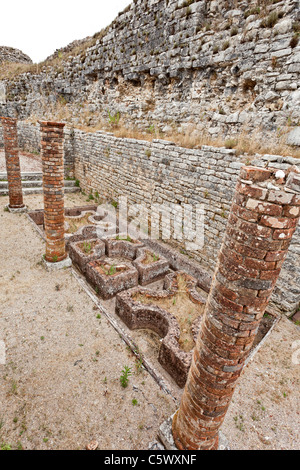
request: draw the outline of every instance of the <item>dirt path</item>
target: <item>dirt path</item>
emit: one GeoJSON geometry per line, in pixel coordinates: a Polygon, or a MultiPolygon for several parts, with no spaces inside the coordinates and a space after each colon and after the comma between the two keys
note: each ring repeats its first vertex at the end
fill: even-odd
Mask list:
{"type": "MultiPolygon", "coordinates": [[[[25,215],[13,215],[3,210],[9,198],[0,197],[0,340],[5,342],[7,350],[6,365],[0,365],[0,445],[8,445],[13,448],[36,449],[82,449],[93,439],[98,440],[100,449],[146,449],[156,438],[159,425],[176,410],[176,404],[170,396],[165,394],[147,372],[137,373],[134,357],[117,333],[99,311],[68,269],[54,274],[45,271],[41,264],[41,257],[44,252],[44,244],[25,215]],[[133,369],[127,389],[121,388],[120,377],[125,364],[133,369]]],[[[300,366],[292,363],[292,342],[300,339],[300,329],[286,319],[279,323],[243,374],[222,430],[234,449],[286,449],[299,448],[299,390],[300,366]]],[[[77,194],[66,195],[66,207],[86,204],[86,198],[77,194]]],[[[42,195],[26,196],[26,204],[33,209],[42,208],[42,195]]]]}

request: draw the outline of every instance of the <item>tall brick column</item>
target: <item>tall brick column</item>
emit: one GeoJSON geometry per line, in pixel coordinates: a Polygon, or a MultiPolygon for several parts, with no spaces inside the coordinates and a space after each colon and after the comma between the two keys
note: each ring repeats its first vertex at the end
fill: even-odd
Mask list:
{"type": "Polygon", "coordinates": [[[241,171],[240,179],[237,185],[225,236],[223,241],[203,319],[194,352],[193,359],[180,407],[173,419],[173,435],[177,448],[187,450],[218,449],[218,431],[224,419],[235,388],[236,382],[242,371],[278,277],[299,219],[300,205],[300,175],[292,172],[288,175],[275,169],[264,169],[252,167],[244,167],[241,171]]]}
{"type": "Polygon", "coordinates": [[[17,120],[13,118],[8,118],[2,117],[1,119],[3,128],[4,142],[6,164],[9,195],[9,203],[8,208],[14,210],[25,208],[23,202],[23,198],[21,176],[18,145],[17,124],[17,120]]]}
{"type": "Polygon", "coordinates": [[[63,147],[64,137],[64,123],[50,122],[45,122],[40,122],[41,130],[41,150],[43,169],[44,216],[44,226],[46,238],[46,249],[45,260],[50,263],[55,263],[63,261],[67,256],[65,248],[65,235],[64,196],[64,151],[63,147]]]}

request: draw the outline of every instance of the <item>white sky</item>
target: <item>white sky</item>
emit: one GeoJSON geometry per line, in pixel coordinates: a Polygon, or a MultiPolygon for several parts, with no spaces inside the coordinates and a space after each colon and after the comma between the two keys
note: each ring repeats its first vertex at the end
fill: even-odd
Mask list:
{"type": "Polygon", "coordinates": [[[81,39],[92,35],[110,24],[125,7],[130,4],[132,0],[53,0],[49,1],[37,0],[0,0],[0,46],[7,46],[19,49],[29,56],[35,62],[40,62],[44,60],[56,50],[65,46],[76,39],[81,39]]]}

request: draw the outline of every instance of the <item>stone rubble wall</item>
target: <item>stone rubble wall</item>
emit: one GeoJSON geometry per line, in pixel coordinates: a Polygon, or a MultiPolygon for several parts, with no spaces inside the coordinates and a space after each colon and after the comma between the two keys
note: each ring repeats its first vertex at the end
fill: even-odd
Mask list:
{"type": "Polygon", "coordinates": [[[4,62],[25,63],[32,63],[32,61],[29,56],[28,56],[21,51],[17,49],[9,47],[0,46],[0,64],[4,62]]]}
{"type": "Polygon", "coordinates": [[[296,130],[296,135],[291,138],[291,143],[300,144],[300,44],[299,38],[300,10],[298,0],[274,1],[241,1],[227,0],[217,1],[171,0],[136,0],[127,7],[101,35],[95,36],[95,44],[85,50],[65,59],[56,58],[57,64],[48,67],[41,63],[40,73],[28,73],[0,82],[0,89],[5,89],[5,98],[0,92],[0,114],[13,115],[16,111],[21,120],[32,115],[39,116],[58,104],[67,110],[68,120],[76,125],[84,119],[86,125],[97,125],[100,115],[107,123],[109,118],[108,111],[113,115],[119,112],[125,125],[146,129],[155,124],[162,131],[178,130],[183,131],[192,124],[195,133],[204,130],[214,137],[221,135],[230,136],[239,133],[260,132],[275,139],[296,130]]]}
{"type": "MultiPolygon", "coordinates": [[[[200,149],[186,149],[161,140],[150,142],[124,138],[120,139],[106,133],[100,132],[92,134],[74,130],[75,174],[83,190],[88,194],[99,193],[100,196],[112,201],[117,201],[119,196],[126,196],[129,204],[146,204],[149,209],[155,203],[170,206],[174,204],[203,204],[205,212],[204,246],[200,251],[185,251],[186,244],[171,240],[180,250],[197,260],[209,273],[213,272],[225,229],[235,186],[241,167],[248,163],[264,168],[269,161],[269,166],[286,170],[295,164],[300,170],[300,161],[294,158],[268,155],[238,158],[234,150],[204,146],[200,149]]],[[[300,301],[300,251],[299,247],[300,237],[300,226],[298,228],[292,243],[272,300],[280,309],[290,313],[296,311],[300,301]]]]}
{"type": "MultiPolygon", "coordinates": [[[[65,128],[65,165],[80,182],[81,187],[87,195],[98,193],[101,198],[117,202],[119,196],[127,196],[129,205],[144,203],[149,208],[155,204],[170,206],[173,217],[172,204],[204,204],[205,218],[204,247],[198,251],[187,251],[185,243],[177,240],[171,240],[171,244],[197,261],[211,274],[214,270],[215,264],[225,230],[234,190],[240,169],[245,164],[251,164],[262,167],[268,166],[286,170],[293,165],[300,167],[299,160],[287,157],[264,155],[237,157],[235,150],[204,146],[200,149],[186,149],[162,140],[155,140],[151,142],[117,138],[110,134],[102,132],[91,133],[65,128]]],[[[299,270],[300,260],[300,227],[298,227],[272,298],[273,302],[283,311],[290,314],[297,310],[300,300],[300,274],[299,270]]],[[[39,125],[31,125],[27,123],[19,122],[18,127],[19,144],[21,148],[40,150],[39,125]]],[[[0,130],[0,145],[3,143],[0,130]]]]}
{"type": "MultiPolygon", "coordinates": [[[[300,170],[300,161],[291,157],[284,157],[273,155],[237,156],[235,150],[204,146],[200,149],[190,149],[179,147],[170,142],[156,139],[152,142],[123,138],[117,138],[111,134],[102,132],[87,133],[77,129],[65,128],[65,172],[79,180],[82,189],[87,195],[99,193],[100,198],[118,202],[119,195],[127,197],[129,205],[144,204],[150,209],[153,204],[163,204],[169,207],[173,217],[176,217],[172,204],[204,205],[205,217],[204,245],[201,250],[187,252],[185,243],[172,239],[171,243],[184,253],[197,261],[212,275],[225,230],[235,187],[241,167],[247,164],[264,167],[268,164],[272,167],[286,170],[295,164],[300,170]]],[[[300,300],[300,227],[298,227],[272,298],[273,302],[282,310],[290,314],[297,310],[300,300]]],[[[40,141],[39,124],[33,125],[28,123],[18,122],[19,147],[23,149],[40,152],[40,141]]],[[[4,144],[0,127],[0,146],[4,144]]]]}

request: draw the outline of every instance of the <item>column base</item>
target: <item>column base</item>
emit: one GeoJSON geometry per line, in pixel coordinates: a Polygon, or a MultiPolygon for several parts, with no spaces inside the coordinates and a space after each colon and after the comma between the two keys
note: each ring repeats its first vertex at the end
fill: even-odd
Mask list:
{"type": "Polygon", "coordinates": [[[4,207],[11,213],[26,213],[28,210],[27,206],[24,205],[20,207],[10,207],[10,205],[9,204],[4,207]]]}
{"type": "MultiPolygon", "coordinates": [[[[159,429],[158,436],[160,440],[164,446],[166,450],[174,451],[178,450],[175,444],[172,432],[172,425],[173,419],[176,413],[174,413],[171,417],[166,420],[160,427],[159,429]]],[[[226,438],[223,434],[223,433],[219,431],[219,443],[218,450],[230,450],[229,444],[226,438]]]]}
{"type": "Polygon", "coordinates": [[[68,255],[64,260],[57,262],[50,262],[46,261],[44,257],[42,259],[43,264],[47,271],[55,271],[71,267],[72,265],[72,261],[68,255]]]}

